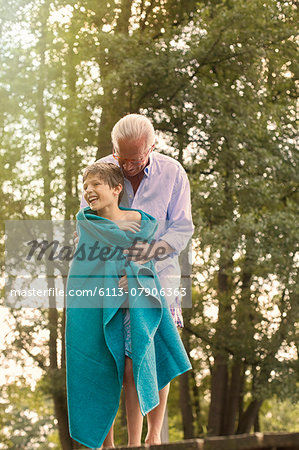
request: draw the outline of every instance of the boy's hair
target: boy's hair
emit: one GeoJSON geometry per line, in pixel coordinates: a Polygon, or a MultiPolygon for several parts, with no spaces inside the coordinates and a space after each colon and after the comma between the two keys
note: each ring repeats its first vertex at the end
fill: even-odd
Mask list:
{"type": "Polygon", "coordinates": [[[112,163],[96,162],[88,166],[87,166],[83,174],[83,183],[89,175],[97,175],[105,184],[109,185],[111,189],[119,185],[122,185],[122,190],[119,195],[118,200],[118,205],[120,202],[123,194],[124,184],[124,177],[120,167],[112,163]]]}

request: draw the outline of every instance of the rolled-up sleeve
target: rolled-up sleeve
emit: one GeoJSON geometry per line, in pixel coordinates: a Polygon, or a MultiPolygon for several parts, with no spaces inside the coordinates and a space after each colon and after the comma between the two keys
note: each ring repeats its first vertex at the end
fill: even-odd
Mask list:
{"type": "Polygon", "coordinates": [[[82,195],[80,205],[80,209],[84,208],[84,207],[88,206],[88,204],[85,199],[83,193],[82,195]]]}
{"type": "Polygon", "coordinates": [[[194,229],[191,212],[190,185],[187,175],[183,168],[178,166],[178,171],[172,193],[167,212],[167,228],[165,233],[160,236],[159,240],[163,240],[169,244],[175,251],[174,254],[179,255],[186,247],[193,233],[194,229]]]}

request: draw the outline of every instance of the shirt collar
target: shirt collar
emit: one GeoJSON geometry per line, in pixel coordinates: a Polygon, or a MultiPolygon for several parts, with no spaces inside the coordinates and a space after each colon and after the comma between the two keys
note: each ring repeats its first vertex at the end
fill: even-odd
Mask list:
{"type": "Polygon", "coordinates": [[[147,177],[149,176],[152,169],[153,163],[153,158],[154,160],[153,153],[152,151],[149,156],[149,161],[148,165],[144,168],[144,173],[147,177]]]}

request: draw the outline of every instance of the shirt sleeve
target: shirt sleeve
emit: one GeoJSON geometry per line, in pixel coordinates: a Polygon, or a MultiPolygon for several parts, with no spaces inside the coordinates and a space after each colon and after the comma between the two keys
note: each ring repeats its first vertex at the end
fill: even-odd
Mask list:
{"type": "Polygon", "coordinates": [[[191,209],[190,186],[188,178],[186,173],[182,167],[179,167],[168,208],[167,213],[167,227],[166,232],[158,239],[165,241],[175,250],[174,254],[179,255],[187,245],[194,231],[194,226],[192,220],[191,209]]]}
{"type": "Polygon", "coordinates": [[[84,208],[84,207],[88,206],[88,204],[85,199],[84,197],[84,193],[82,193],[82,195],[80,205],[80,209],[84,208]]]}

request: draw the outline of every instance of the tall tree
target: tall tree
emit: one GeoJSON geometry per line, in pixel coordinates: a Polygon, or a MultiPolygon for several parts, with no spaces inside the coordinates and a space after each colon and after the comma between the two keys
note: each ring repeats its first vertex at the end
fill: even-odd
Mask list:
{"type": "MultiPolygon", "coordinates": [[[[191,377],[185,378],[184,389],[191,398],[183,413],[185,424],[195,415],[201,426],[195,423],[193,429],[202,430],[206,425],[210,434],[227,434],[251,429],[263,401],[275,394],[290,396],[295,385],[295,360],[288,360],[282,355],[299,347],[293,328],[298,316],[295,248],[296,201],[298,192],[294,143],[294,85],[295,59],[294,30],[295,2],[258,1],[180,2],[169,0],[103,2],[84,0],[71,4],[63,1],[27,3],[21,0],[0,3],[2,32],[0,85],[1,173],[1,204],[5,218],[24,219],[73,219],[79,204],[81,171],[85,163],[111,152],[110,134],[113,124],[126,112],[143,112],[151,117],[168,150],[185,165],[191,180],[194,219],[196,223],[195,241],[201,243],[195,253],[201,262],[195,265],[195,284],[198,290],[192,310],[193,317],[185,321],[191,336],[184,336],[192,354],[200,353],[206,366],[194,359],[196,370],[211,374],[201,377],[202,386],[189,386],[191,377]],[[203,407],[208,393],[211,399],[207,419],[194,407],[198,391],[202,396],[203,407]]],[[[50,311],[40,311],[32,318],[30,326],[24,326],[25,311],[13,311],[18,334],[11,344],[11,357],[21,359],[22,350],[41,368],[54,402],[63,448],[75,448],[67,433],[64,382],[64,316],[52,303],[50,311]],[[39,343],[40,353],[33,352],[39,341],[35,334],[42,328],[48,331],[46,342],[39,343]]]]}

